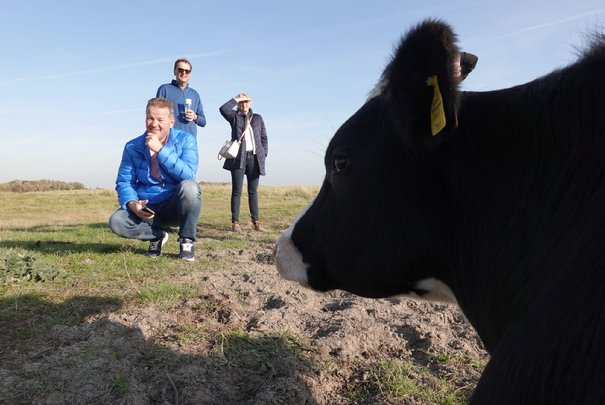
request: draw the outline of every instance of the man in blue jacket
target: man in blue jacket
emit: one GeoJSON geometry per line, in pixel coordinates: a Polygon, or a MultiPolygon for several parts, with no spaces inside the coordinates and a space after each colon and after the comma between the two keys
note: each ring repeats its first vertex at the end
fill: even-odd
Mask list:
{"type": "Polygon", "coordinates": [[[168,239],[167,227],[179,225],[180,258],[189,261],[195,261],[193,244],[196,239],[196,227],[201,207],[201,190],[195,180],[198,164],[198,155],[196,139],[189,133],[173,128],[175,119],[171,102],[164,98],[153,98],[148,101],[146,109],[146,132],[126,143],[117,175],[116,186],[120,208],[113,213],[109,221],[109,227],[116,234],[122,237],[142,240],[150,242],[146,255],[153,258],[160,257],[163,246],[168,239]]]}
{"type": "Polygon", "coordinates": [[[174,74],[175,78],[171,83],[163,84],[157,89],[156,97],[162,97],[171,101],[173,105],[175,120],[174,128],[188,132],[197,138],[197,126],[203,127],[206,125],[206,121],[201,100],[198,92],[189,86],[189,81],[191,77],[192,65],[187,59],[181,58],[174,63],[174,74]]]}

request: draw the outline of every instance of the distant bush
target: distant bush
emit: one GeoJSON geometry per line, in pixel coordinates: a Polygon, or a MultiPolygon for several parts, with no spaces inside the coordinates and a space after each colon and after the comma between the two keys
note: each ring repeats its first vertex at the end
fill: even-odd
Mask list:
{"type": "Polygon", "coordinates": [[[231,182],[212,182],[202,181],[198,183],[202,186],[206,185],[207,186],[219,185],[222,186],[231,186],[231,182]]]}
{"type": "Polygon", "coordinates": [[[0,184],[0,192],[23,192],[69,190],[82,190],[87,188],[82,183],[76,182],[67,182],[52,180],[35,180],[31,181],[27,180],[14,180],[7,183],[0,184]]]}

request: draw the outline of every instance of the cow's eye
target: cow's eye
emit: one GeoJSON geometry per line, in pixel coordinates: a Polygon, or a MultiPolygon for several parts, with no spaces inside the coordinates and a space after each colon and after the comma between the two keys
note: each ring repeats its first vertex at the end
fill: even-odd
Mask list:
{"type": "Polygon", "coordinates": [[[335,157],[333,161],[333,169],[334,173],[339,173],[343,171],[347,166],[347,162],[348,164],[347,158],[343,157],[335,157]]]}

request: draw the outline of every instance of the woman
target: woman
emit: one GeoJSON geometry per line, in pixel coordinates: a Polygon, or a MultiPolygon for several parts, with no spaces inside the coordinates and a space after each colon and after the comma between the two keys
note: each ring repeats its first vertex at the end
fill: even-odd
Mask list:
{"type": "Polygon", "coordinates": [[[241,232],[239,221],[240,202],[243,185],[244,173],[247,179],[249,208],[254,229],[258,231],[264,231],[264,227],[259,220],[258,197],[257,192],[260,176],[265,174],[265,161],[268,151],[268,140],[263,119],[260,115],[253,113],[250,107],[252,99],[244,93],[240,93],[219,108],[221,115],[231,124],[231,140],[237,140],[241,138],[241,145],[237,156],[233,159],[226,159],[223,168],[230,171],[232,179],[231,210],[232,231],[241,232]]]}

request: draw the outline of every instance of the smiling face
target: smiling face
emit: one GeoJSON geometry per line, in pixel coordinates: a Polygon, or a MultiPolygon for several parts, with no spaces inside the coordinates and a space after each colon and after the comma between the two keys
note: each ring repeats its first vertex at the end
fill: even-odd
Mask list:
{"type": "Polygon", "coordinates": [[[146,110],[146,127],[148,134],[156,135],[160,141],[164,141],[168,135],[175,121],[172,115],[172,109],[168,107],[162,106],[149,105],[146,110]]]}
{"type": "Polygon", "coordinates": [[[175,67],[174,72],[175,78],[180,87],[184,87],[188,84],[191,74],[191,70],[192,68],[190,64],[184,61],[179,61],[175,67]]]}

